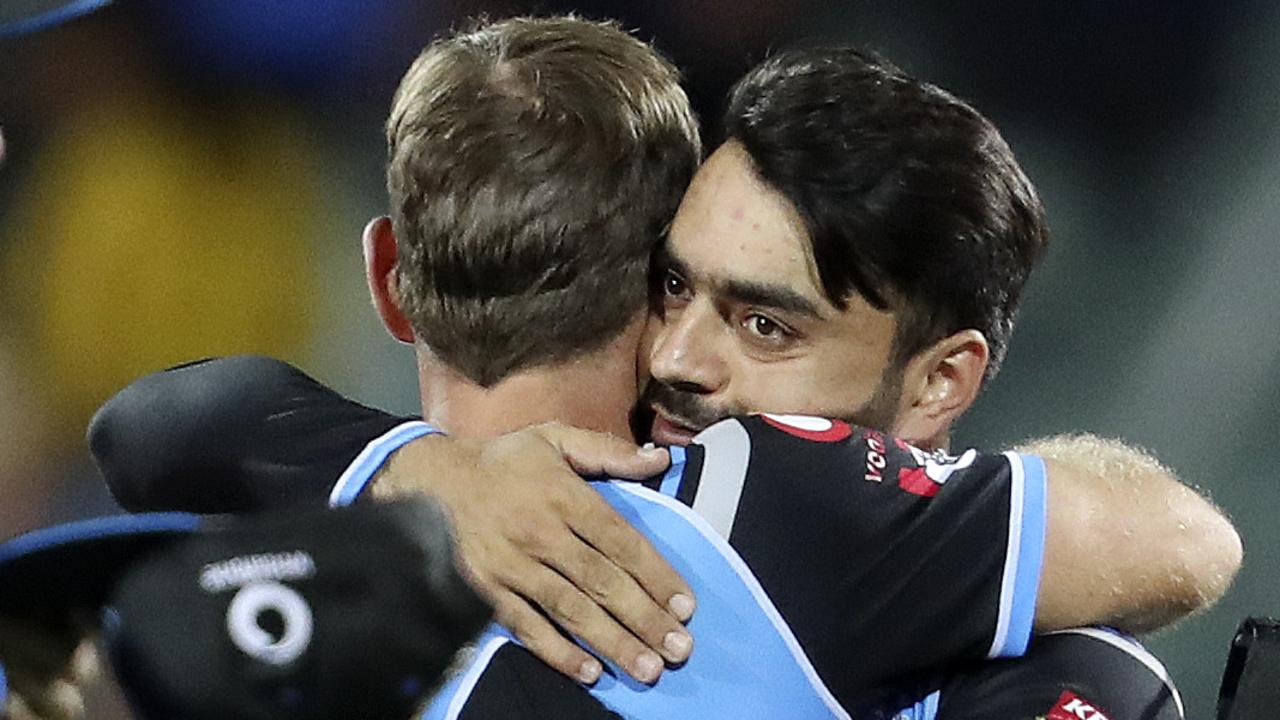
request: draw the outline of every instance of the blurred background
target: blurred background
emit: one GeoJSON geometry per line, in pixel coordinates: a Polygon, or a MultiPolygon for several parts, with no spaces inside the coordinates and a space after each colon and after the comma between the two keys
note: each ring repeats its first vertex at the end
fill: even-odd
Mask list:
{"type": "Polygon", "coordinates": [[[82,430],[93,409],[132,377],[191,358],[250,351],[284,357],[362,401],[407,413],[416,405],[412,355],[385,336],[365,299],[358,237],[366,219],[383,211],[381,122],[402,71],[431,36],[474,15],[575,10],[588,16],[618,18],[680,64],[712,144],[725,88],[770,49],[799,40],[847,41],[876,49],[917,75],[967,98],[999,124],[1047,203],[1055,238],[1048,260],[1034,277],[1005,370],[961,426],[957,442],[995,448],[1041,434],[1085,429],[1145,445],[1225,508],[1245,536],[1246,562],[1233,590],[1218,607],[1150,641],[1184,691],[1190,718],[1210,718],[1227,647],[1240,616],[1280,613],[1280,482],[1270,474],[1280,466],[1280,281],[1280,5],[1259,0],[1232,3],[972,0],[966,3],[721,0],[508,3],[459,0],[120,0],[100,13],[38,36],[0,41],[0,116],[8,146],[0,176],[0,536],[111,509],[87,456],[82,430]]]}

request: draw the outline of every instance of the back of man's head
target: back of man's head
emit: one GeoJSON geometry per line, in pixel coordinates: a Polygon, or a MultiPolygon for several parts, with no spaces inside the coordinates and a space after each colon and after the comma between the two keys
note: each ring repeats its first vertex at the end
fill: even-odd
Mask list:
{"type": "Polygon", "coordinates": [[[418,338],[434,355],[476,383],[486,387],[519,370],[557,363],[606,346],[645,307],[648,261],[701,157],[697,126],[674,68],[650,47],[611,24],[561,17],[508,19],[435,41],[421,54],[400,83],[386,127],[389,154],[388,187],[398,248],[399,302],[418,338]]]}
{"type": "Polygon", "coordinates": [[[976,110],[940,88],[911,77],[891,64],[848,48],[817,48],[784,52],[760,64],[735,85],[725,119],[727,135],[747,150],[761,179],[788,198],[804,221],[825,293],[840,308],[855,291],[877,308],[893,310],[899,317],[893,352],[899,365],[950,334],[972,327],[984,333],[991,350],[985,378],[993,377],[1003,359],[1022,287],[1049,241],[1041,201],[996,128],[976,110]]]}

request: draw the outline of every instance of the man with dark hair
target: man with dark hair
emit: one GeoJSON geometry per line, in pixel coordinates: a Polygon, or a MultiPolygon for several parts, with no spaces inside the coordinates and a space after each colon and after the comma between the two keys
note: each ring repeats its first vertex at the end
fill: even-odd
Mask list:
{"type": "Polygon", "coordinates": [[[750,72],[735,85],[725,117],[728,137],[745,148],[760,179],[792,202],[808,233],[826,296],[839,307],[856,294],[880,310],[891,309],[902,317],[894,336],[893,362],[899,365],[958,329],[973,328],[982,333],[991,349],[986,378],[994,376],[1004,356],[1023,285],[1048,246],[1043,205],[998,130],[975,109],[937,86],[911,78],[891,63],[853,51],[798,50],[776,55],[750,72]],[[840,102],[851,95],[861,102],[840,102]]]}
{"type": "MultiPolygon", "coordinates": [[[[1238,562],[1238,542],[1229,525],[1208,505],[1138,453],[1082,438],[1046,462],[1019,454],[938,456],[841,421],[763,416],[725,421],[705,430],[687,450],[673,449],[673,470],[642,488],[603,482],[595,489],[700,583],[700,610],[690,627],[708,629],[689,663],[648,690],[606,674],[591,691],[607,706],[627,714],[835,716],[866,705],[871,687],[951,660],[1018,654],[1026,644],[1033,610],[1040,629],[1113,618],[1135,628],[1215,598],[1238,562]],[[1116,600],[1077,591],[1138,566],[1159,580],[1152,591],[1116,600]],[[1139,496],[1090,464],[1105,449],[1145,494],[1139,496]],[[1170,543],[1163,531],[1180,523],[1192,530],[1170,543]],[[1080,506],[1089,506],[1081,532],[1069,526],[1080,506]],[[1109,538],[1135,531],[1121,546],[1109,538]],[[1046,571],[1037,572],[1043,540],[1046,571]]],[[[986,328],[969,328],[970,315],[934,325],[902,366],[899,386],[877,392],[896,337],[894,312],[878,310],[855,292],[866,282],[887,309],[896,310],[898,259],[842,282],[814,257],[840,257],[806,247],[806,225],[785,196],[758,179],[739,143],[730,141],[700,170],[670,232],[654,369],[659,380],[657,435],[679,436],[730,410],[816,411],[863,420],[876,397],[889,398],[884,424],[940,446],[951,420],[971,402],[987,366],[986,328]],[[802,396],[773,408],[770,386],[741,384],[741,371],[788,365],[802,396]],[[814,288],[829,277],[842,309],[814,288]],[[708,234],[688,235],[690,223],[715,221],[707,226],[708,234]],[[706,210],[718,197],[731,205],[706,210]]],[[[402,447],[374,491],[394,492],[412,468],[427,470],[425,484],[454,511],[464,552],[475,565],[489,539],[457,511],[470,501],[505,519],[534,505],[530,493],[512,497],[510,473],[567,453],[582,438],[557,427],[518,431],[485,444],[435,437],[403,444],[434,429],[348,404],[287,367],[253,358],[201,364],[145,379],[112,401],[95,422],[90,441],[118,495],[134,508],[230,495],[259,508],[308,492],[280,481],[310,473],[312,490],[345,465],[331,498],[352,501],[391,452],[402,447]],[[213,422],[225,443],[186,453],[202,432],[192,418],[213,422]],[[322,451],[311,429],[332,428],[322,451]]],[[[439,357],[421,307],[450,308],[475,298],[477,280],[465,271],[457,281],[435,276],[432,264],[476,261],[486,274],[499,272],[494,258],[474,247],[411,256],[416,239],[399,237],[403,205],[392,203],[396,221],[375,220],[364,235],[368,280],[387,329],[417,349],[424,415],[460,435],[485,438],[551,418],[609,430],[620,421],[602,416],[595,401],[638,375],[632,360],[642,321],[637,316],[581,366],[555,357],[490,378],[439,357]],[[404,266],[410,256],[428,265],[416,286],[404,266]]],[[[495,629],[429,713],[431,717],[491,717],[545,711],[560,716],[600,716],[604,711],[495,629]]],[[[988,702],[998,679],[1040,673],[1070,639],[1041,643],[1025,664],[971,672],[902,686],[923,718],[953,697],[988,702]]],[[[599,128],[551,105],[535,84],[516,86],[529,118],[559,124],[546,142],[577,142],[599,128]]],[[[597,239],[587,226],[562,222],[535,233],[536,247],[566,250],[597,239]]],[[[505,279],[491,295],[553,295],[573,280],[558,274],[553,254],[540,285],[505,279]]],[[[440,195],[463,226],[487,221],[466,210],[492,188],[440,195]]],[[[592,609],[589,581],[579,594],[547,609],[555,616],[579,620],[592,609]]],[[[536,586],[554,562],[544,547],[529,561],[496,572],[526,573],[536,586]]],[[[1153,674],[1133,697],[1171,707],[1171,690],[1153,674]]],[[[430,74],[411,72],[395,106],[409,93],[435,98],[430,74]]],[[[477,138],[447,133],[459,154],[505,129],[481,125],[477,138]]],[[[807,71],[788,60],[772,69],[781,88],[807,71]]],[[[432,188],[429,179],[398,180],[393,167],[391,188],[432,188]]],[[[483,64],[491,80],[507,81],[511,68],[483,64]]],[[[591,184],[581,192],[613,199],[616,188],[591,184]]],[[[657,678],[638,661],[626,668],[646,681],[657,678]]],[[[896,117],[879,129],[888,137],[904,131],[896,117]]],[[[524,269],[523,256],[504,250],[502,260],[524,269]]],[[[815,166],[818,179],[837,173],[828,161],[815,166]]],[[[390,125],[393,166],[398,155],[395,120],[390,125]]],[[[599,468],[604,452],[576,469],[599,468]]],[[[520,234],[499,222],[488,232],[520,234]]]]}
{"type": "MultiPolygon", "coordinates": [[[[946,431],[985,381],[993,377],[1004,357],[1022,287],[1049,242],[1041,202],[996,129],[974,109],[939,88],[910,78],[892,65],[852,51],[799,50],[772,57],[735,84],[725,118],[728,140],[710,159],[685,198],[654,278],[665,319],[654,360],[655,398],[670,411],[680,406],[688,431],[748,408],[809,412],[856,419],[864,425],[887,428],[923,447],[946,447],[946,431]],[[904,393],[916,392],[943,359],[965,375],[953,411],[926,428],[906,425],[904,393]],[[692,362],[728,346],[682,330],[722,299],[751,309],[750,326],[731,347],[739,361],[706,357],[706,367],[692,362]],[[722,273],[709,277],[684,254],[698,244],[708,249],[698,261],[717,259],[722,273]],[[694,272],[718,293],[686,310],[694,272]],[[715,237],[736,237],[743,252],[728,264],[715,237]],[[802,331],[817,325],[844,336],[827,339],[802,331]],[[752,277],[743,262],[758,265],[769,276],[752,277]]],[[[672,441],[676,436],[664,428],[657,439],[672,441]]]]}
{"type": "MultiPolygon", "coordinates": [[[[1049,240],[1041,201],[995,127],[969,105],[889,64],[852,50],[800,50],[778,54],[750,72],[734,87],[724,122],[729,138],[703,165],[683,199],[654,274],[656,322],[645,404],[655,411],[651,437],[661,444],[684,444],[716,420],[753,411],[812,413],[881,428],[928,451],[947,448],[951,425],[971,404],[1004,357],[1022,287],[1049,240]]],[[[1144,562],[1090,575],[1099,567],[1079,566],[1058,577],[1063,565],[1046,564],[1046,581],[1105,585],[1122,590],[1119,605],[1087,609],[1068,598],[1042,594],[1040,610],[1071,625],[1089,623],[1093,609],[1135,633],[1163,625],[1213,591],[1198,583],[1180,588],[1145,584],[1144,576],[1182,573],[1175,565],[1160,569],[1144,562]],[[1123,605],[1135,599],[1156,612],[1133,618],[1123,605]]],[[[1124,453],[1111,443],[1081,437],[1039,441],[1025,450],[1052,456],[1073,455],[1100,466],[1124,453]]],[[[1050,484],[1050,505],[1087,517],[1091,506],[1050,484]]],[[[1110,534],[1121,524],[1142,525],[1140,516],[1122,515],[1081,532],[1110,534]]],[[[1109,492],[1145,492],[1127,481],[1109,492]]]]}

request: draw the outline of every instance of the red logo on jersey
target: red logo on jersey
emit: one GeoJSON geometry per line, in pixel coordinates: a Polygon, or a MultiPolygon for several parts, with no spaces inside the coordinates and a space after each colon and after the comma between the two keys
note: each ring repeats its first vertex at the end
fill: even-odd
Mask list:
{"type": "Polygon", "coordinates": [[[1055,705],[1046,716],[1046,720],[1110,720],[1107,715],[1090,702],[1069,691],[1064,691],[1055,705]]]}
{"type": "Polygon", "coordinates": [[[976,450],[969,450],[959,456],[952,456],[941,452],[927,453],[900,440],[895,440],[895,444],[902,450],[910,454],[916,463],[916,467],[899,469],[898,482],[900,488],[909,493],[928,498],[935,497],[953,473],[971,466],[977,456],[976,450]]]}
{"type": "Polygon", "coordinates": [[[899,470],[899,487],[907,492],[928,498],[933,497],[939,492],[942,487],[940,483],[933,481],[928,475],[924,467],[904,468],[899,470]]]}
{"type": "Polygon", "coordinates": [[[850,425],[842,421],[808,416],[760,414],[760,417],[768,424],[790,435],[810,441],[830,443],[842,441],[852,436],[852,429],[850,425]]]}

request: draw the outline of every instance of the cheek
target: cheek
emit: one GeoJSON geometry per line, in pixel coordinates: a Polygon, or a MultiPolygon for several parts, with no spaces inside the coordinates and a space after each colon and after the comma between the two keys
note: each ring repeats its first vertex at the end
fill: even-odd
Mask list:
{"type": "Polygon", "coordinates": [[[811,357],[788,362],[745,368],[735,379],[734,401],[746,411],[825,416],[846,418],[866,403],[878,386],[879,368],[857,363],[846,353],[831,358],[811,357]]]}
{"type": "Polygon", "coordinates": [[[767,412],[783,414],[811,414],[819,411],[826,405],[821,401],[823,390],[820,383],[815,383],[812,375],[802,363],[777,363],[764,366],[748,364],[744,367],[740,367],[733,380],[732,404],[738,412],[767,412]]]}

